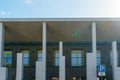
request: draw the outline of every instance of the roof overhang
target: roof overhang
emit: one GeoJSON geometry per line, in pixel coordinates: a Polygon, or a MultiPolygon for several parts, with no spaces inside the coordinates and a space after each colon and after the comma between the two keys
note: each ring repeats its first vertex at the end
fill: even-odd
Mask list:
{"type": "Polygon", "coordinates": [[[5,41],[42,41],[42,23],[45,22],[47,23],[47,41],[91,41],[91,37],[92,32],[91,30],[92,22],[96,22],[97,26],[97,41],[107,41],[120,40],[120,18],[35,18],[28,18],[24,19],[20,18],[9,19],[5,18],[7,19],[0,19],[0,22],[3,22],[5,27],[5,41]]]}
{"type": "Polygon", "coordinates": [[[44,22],[55,21],[59,21],[57,22],[62,21],[97,21],[95,22],[100,21],[120,21],[120,18],[0,18],[0,22],[29,22],[27,21],[32,22],[38,22],[36,21],[44,22]]]}

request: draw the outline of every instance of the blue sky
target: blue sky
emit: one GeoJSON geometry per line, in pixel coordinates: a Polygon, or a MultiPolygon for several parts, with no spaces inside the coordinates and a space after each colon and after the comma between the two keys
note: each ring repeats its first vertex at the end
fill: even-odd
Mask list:
{"type": "Polygon", "coordinates": [[[0,18],[71,18],[90,17],[120,17],[120,0],[0,0],[0,18]]]}

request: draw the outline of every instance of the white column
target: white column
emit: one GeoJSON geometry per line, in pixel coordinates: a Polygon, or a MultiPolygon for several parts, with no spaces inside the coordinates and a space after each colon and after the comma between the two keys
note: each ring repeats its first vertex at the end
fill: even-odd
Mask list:
{"type": "Polygon", "coordinates": [[[61,40],[59,43],[59,58],[60,56],[59,63],[60,61],[59,70],[59,76],[60,80],[65,80],[65,56],[63,56],[63,42],[61,40]]]}
{"type": "Polygon", "coordinates": [[[114,41],[112,43],[112,49],[113,61],[113,67],[117,67],[117,43],[118,42],[114,41]]]}
{"type": "Polygon", "coordinates": [[[3,58],[4,52],[4,28],[3,23],[0,23],[0,80],[7,80],[8,78],[8,69],[4,67],[3,66],[3,62],[4,62],[3,58]]]}
{"type": "Polygon", "coordinates": [[[21,53],[17,53],[17,65],[16,76],[16,80],[23,80],[23,66],[24,68],[23,63],[23,54],[21,53]]]}
{"type": "Polygon", "coordinates": [[[46,27],[46,23],[44,21],[43,25],[42,36],[42,46],[43,58],[43,62],[44,64],[45,62],[44,67],[46,67],[46,38],[47,40],[46,35],[47,32],[46,27]]]}
{"type": "Polygon", "coordinates": [[[4,66],[3,65],[3,58],[4,46],[4,28],[3,23],[0,23],[0,67],[4,66]]]}
{"type": "Polygon", "coordinates": [[[63,55],[63,42],[61,40],[59,43],[59,56],[62,57],[63,55]]]}
{"type": "Polygon", "coordinates": [[[86,71],[87,75],[85,76],[87,76],[87,80],[96,80],[97,78],[96,65],[96,54],[91,53],[87,53],[87,58],[86,56],[87,60],[86,61],[87,65],[86,69],[87,73],[86,71]]]}
{"type": "Polygon", "coordinates": [[[43,80],[46,80],[46,43],[47,39],[46,35],[47,37],[46,33],[47,35],[46,23],[44,21],[43,25],[43,29],[42,34],[43,34],[42,39],[42,44],[43,56],[43,67],[44,69],[43,78],[44,76],[43,80]]]}
{"type": "Polygon", "coordinates": [[[4,67],[0,67],[0,80],[8,80],[8,69],[4,67]]]}
{"type": "Polygon", "coordinates": [[[96,53],[96,23],[94,21],[92,24],[92,52],[95,53],[96,53]]]}
{"type": "Polygon", "coordinates": [[[113,56],[112,60],[113,64],[112,63],[113,67],[112,65],[113,69],[112,67],[113,71],[113,79],[115,80],[119,80],[117,79],[117,75],[118,75],[120,74],[115,74],[119,71],[117,67],[117,43],[118,42],[114,41],[112,43],[112,58],[113,56]],[[118,71],[116,71],[117,69],[118,71]]]}
{"type": "Polygon", "coordinates": [[[46,41],[47,37],[46,33],[47,34],[46,24],[47,23],[43,22],[42,33],[42,51],[43,57],[42,61],[37,61],[36,64],[36,80],[46,80],[46,47],[47,41],[46,43],[47,39],[46,41]]]}
{"type": "Polygon", "coordinates": [[[87,75],[86,73],[87,79],[88,80],[96,80],[97,79],[97,75],[96,64],[96,24],[94,21],[92,24],[92,53],[87,53],[87,60],[86,61],[87,65],[86,63],[87,67],[86,66],[87,70],[86,69],[87,73],[86,71],[87,75]]]}

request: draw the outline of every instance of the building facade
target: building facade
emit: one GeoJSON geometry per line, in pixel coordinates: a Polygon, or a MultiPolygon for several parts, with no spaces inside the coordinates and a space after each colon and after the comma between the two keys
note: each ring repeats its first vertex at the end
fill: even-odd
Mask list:
{"type": "Polygon", "coordinates": [[[119,33],[120,25],[120,19],[112,18],[85,18],[75,19],[73,18],[69,19],[65,18],[67,19],[57,18],[59,19],[0,19],[0,75],[1,79],[0,80],[97,80],[95,79],[100,80],[101,78],[98,74],[98,66],[103,65],[107,66],[106,67],[105,76],[101,76],[103,80],[119,80],[120,66],[120,37],[119,33]]]}

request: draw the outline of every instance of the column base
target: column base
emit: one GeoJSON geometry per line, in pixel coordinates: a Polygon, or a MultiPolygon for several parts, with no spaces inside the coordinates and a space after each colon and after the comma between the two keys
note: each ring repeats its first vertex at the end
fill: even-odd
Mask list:
{"type": "Polygon", "coordinates": [[[62,56],[60,60],[62,61],[60,61],[59,72],[60,80],[65,80],[65,56],[62,56]]]}
{"type": "Polygon", "coordinates": [[[96,64],[96,54],[92,53],[87,53],[87,63],[86,61],[87,65],[87,71],[86,69],[87,73],[86,71],[87,75],[87,80],[96,80],[97,78],[96,64]]]}
{"type": "Polygon", "coordinates": [[[113,70],[115,70],[113,75],[115,76],[112,78],[116,78],[113,80],[120,80],[120,67],[117,67],[113,70]]]}
{"type": "Polygon", "coordinates": [[[0,67],[0,80],[7,80],[8,78],[8,69],[5,67],[0,67]]]}
{"type": "Polygon", "coordinates": [[[43,74],[45,74],[45,70],[44,63],[41,61],[36,61],[36,80],[45,80],[46,75],[43,74]]]}

